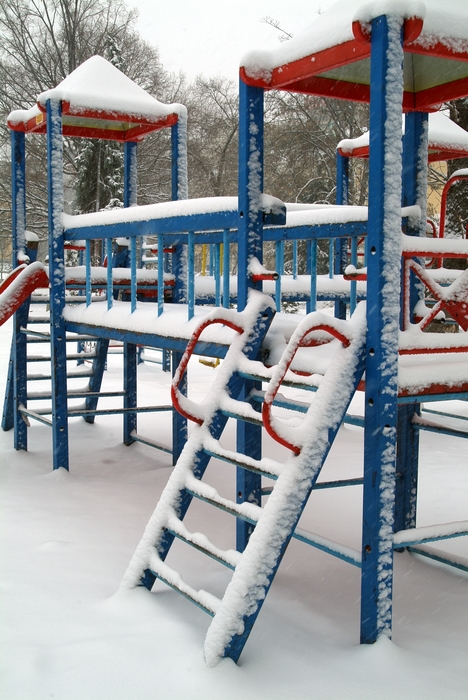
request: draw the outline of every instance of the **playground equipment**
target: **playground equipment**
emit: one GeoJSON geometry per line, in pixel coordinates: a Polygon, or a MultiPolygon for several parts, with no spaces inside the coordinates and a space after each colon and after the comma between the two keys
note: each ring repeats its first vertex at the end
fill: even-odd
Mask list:
{"type": "MultiPolygon", "coordinates": [[[[320,15],[310,29],[274,52],[249,54],[242,62],[240,88],[239,197],[187,200],[77,216],[63,215],[61,157],[62,133],[74,108],[75,91],[62,86],[38,98],[47,115],[50,224],[51,343],[54,362],[52,421],[55,466],[68,468],[65,330],[101,340],[117,339],[127,344],[124,376],[126,443],[136,440],[136,345],[141,344],[172,350],[174,361],[173,402],[183,418],[196,424],[188,441],[183,423],[175,422],[173,450],[178,462],[125,576],[124,587],[143,585],[150,589],[158,578],[213,616],[204,649],[211,666],[225,656],[238,660],[292,536],[327,552],[361,569],[361,642],[373,643],[380,634],[391,636],[393,550],[407,548],[468,571],[468,563],[427,547],[428,542],[468,534],[467,521],[417,529],[418,434],[421,429],[440,429],[421,417],[420,402],[466,398],[468,389],[467,273],[463,272],[448,291],[429,283],[439,308],[424,309],[424,299],[413,275],[425,282],[424,270],[415,257],[468,257],[468,242],[425,238],[427,114],[443,101],[468,95],[468,42],[461,17],[431,1],[417,3],[361,6],[348,0],[320,15]],[[263,93],[273,88],[370,102],[369,207],[365,208],[289,206],[263,193],[263,93]],[[263,282],[277,283],[279,274],[262,265],[263,241],[308,240],[312,252],[317,239],[345,240],[333,250],[334,261],[341,267],[349,239],[367,235],[367,306],[358,308],[350,320],[332,319],[316,312],[305,317],[277,318],[271,300],[262,293],[263,282]],[[361,552],[296,528],[341,423],[355,391],[365,389],[364,478],[352,481],[363,486],[363,519],[361,552]],[[224,270],[229,270],[229,245],[238,245],[237,310],[195,308],[196,291],[192,260],[196,240],[198,244],[223,244],[224,270]],[[85,303],[66,304],[63,241],[98,240],[107,240],[106,302],[92,302],[93,272],[88,252],[84,271],[85,303]],[[222,599],[188,585],[167,560],[175,537],[235,571],[222,599]],[[158,265],[153,284],[163,286],[165,272],[160,251],[174,249],[171,304],[158,292],[157,304],[138,304],[137,240],[150,235],[157,239],[158,265]],[[195,498],[236,518],[236,551],[219,547],[203,534],[191,533],[182,520],[195,498]],[[193,353],[224,359],[210,395],[200,407],[185,398],[186,367],[193,353]],[[114,301],[111,241],[121,236],[130,240],[129,302],[114,301]],[[234,465],[237,473],[236,499],[222,497],[202,479],[211,459],[234,465]],[[262,428],[293,454],[282,464],[261,457],[262,428]],[[462,330],[450,337],[426,332],[430,319],[444,308],[462,330]],[[289,385],[317,391],[309,406],[280,396],[279,387],[289,385]],[[274,412],[277,405],[306,415],[300,428],[286,427],[274,412]],[[228,418],[237,421],[236,451],[228,451],[219,442],[228,418]],[[400,333],[400,276],[402,256],[406,264],[403,325],[400,333]],[[402,104],[406,115],[402,159],[401,148],[402,104]],[[276,481],[274,488],[262,487],[262,476],[276,481]],[[450,26],[449,37],[438,28],[450,26]],[[422,318],[415,324],[416,306],[422,318]]],[[[129,122],[130,104],[123,110],[118,102],[92,113],[93,129],[116,109],[129,122]]],[[[226,308],[232,300],[231,279],[226,274],[215,300],[226,308]]],[[[317,299],[317,280],[310,268],[309,310],[317,299]]],[[[352,480],[320,484],[322,488],[344,487],[352,480]]],[[[14,415],[25,415],[25,402],[15,404],[14,415]]],[[[338,179],[338,202],[343,201],[344,179],[338,179]]],[[[16,242],[25,221],[16,215],[16,242]]],[[[167,127],[171,119],[166,112],[156,123],[167,127]]],[[[18,118],[11,126],[29,124],[28,119],[18,118]]],[[[25,368],[25,361],[16,357],[16,367],[25,368]]],[[[126,190],[136,194],[131,180],[126,190]]],[[[452,436],[467,435],[452,429],[452,436]]]]}

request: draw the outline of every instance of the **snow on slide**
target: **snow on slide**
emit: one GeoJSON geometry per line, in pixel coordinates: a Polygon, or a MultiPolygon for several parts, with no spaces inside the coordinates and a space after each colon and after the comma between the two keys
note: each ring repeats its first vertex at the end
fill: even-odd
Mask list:
{"type": "Polygon", "coordinates": [[[35,262],[29,265],[24,264],[16,268],[3,282],[0,287],[0,326],[7,321],[36,288],[49,287],[49,279],[46,271],[41,262],[35,262]]]}

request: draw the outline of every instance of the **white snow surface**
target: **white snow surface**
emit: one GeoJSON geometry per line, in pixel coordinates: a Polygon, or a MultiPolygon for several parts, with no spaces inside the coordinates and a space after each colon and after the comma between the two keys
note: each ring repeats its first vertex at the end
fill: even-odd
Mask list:
{"type": "Polygon", "coordinates": [[[318,16],[312,23],[290,40],[283,42],[277,49],[266,51],[255,49],[243,55],[240,62],[249,76],[267,79],[273,69],[354,39],[351,23],[356,20],[366,23],[383,14],[387,14],[404,18],[419,17],[425,19],[422,32],[416,43],[428,48],[438,41],[456,52],[466,51],[468,47],[468,6],[465,0],[448,0],[442,4],[439,0],[379,0],[364,4],[361,0],[338,0],[333,5],[318,16]]]}
{"type": "Polygon", "coordinates": [[[170,114],[185,114],[186,107],[179,104],[163,104],[153,97],[101,56],[93,56],[80,65],[57,86],[39,94],[36,101],[40,108],[45,109],[47,100],[60,100],[69,102],[73,110],[77,112],[91,109],[99,111],[114,112],[139,116],[155,121],[170,114]]]}
{"type": "MultiPolygon", "coordinates": [[[[171,471],[169,456],[137,443],[125,448],[121,441],[121,416],[98,417],[93,426],[77,418],[70,421],[71,472],[51,472],[51,440],[49,427],[34,422],[29,430],[29,452],[15,452],[12,432],[0,432],[2,634],[2,697],[6,700],[131,700],[137,697],[156,697],[162,700],[238,700],[241,696],[253,700],[376,700],[465,700],[468,683],[468,576],[407,553],[395,555],[394,620],[393,642],[383,638],[374,646],[359,646],[359,570],[298,542],[292,542],[237,667],[228,659],[212,670],[206,667],[201,650],[210,618],[160,583],[152,595],[142,588],[116,593],[121,579],[171,471]]],[[[426,432],[421,434],[418,527],[466,520],[468,442],[426,432]]],[[[301,528],[360,550],[361,488],[354,487],[314,493],[301,521],[301,528]]],[[[350,426],[341,429],[324,470],[323,479],[359,476],[362,468],[362,430],[350,426]]],[[[190,550],[184,575],[194,588],[204,588],[219,598],[227,582],[229,573],[190,550]]],[[[202,507],[184,522],[192,532],[216,532],[216,543],[223,549],[234,548],[233,522],[202,507]]],[[[156,365],[140,365],[139,398],[142,404],[168,403],[170,377],[156,365]]],[[[200,402],[219,371],[200,364],[195,357],[190,367],[191,397],[200,402]]],[[[140,416],[138,431],[168,445],[169,416],[162,414],[140,416]]],[[[229,465],[215,463],[207,476],[217,491],[232,498],[235,488],[229,465]]],[[[0,327],[0,391],[4,395],[12,321],[0,327]]],[[[103,389],[121,389],[122,355],[110,355],[103,389]]],[[[437,543],[437,549],[468,557],[468,537],[437,543]]],[[[467,403],[453,402],[429,406],[458,413],[468,418],[467,403]]],[[[286,461],[288,452],[267,440],[265,455],[286,461]]],[[[174,547],[170,561],[177,569],[182,563],[182,549],[174,547]]],[[[227,428],[225,447],[235,449],[235,430],[227,428]]],[[[351,408],[353,414],[362,411],[362,396],[356,398],[351,408]]],[[[455,428],[466,421],[444,420],[455,428]]]]}

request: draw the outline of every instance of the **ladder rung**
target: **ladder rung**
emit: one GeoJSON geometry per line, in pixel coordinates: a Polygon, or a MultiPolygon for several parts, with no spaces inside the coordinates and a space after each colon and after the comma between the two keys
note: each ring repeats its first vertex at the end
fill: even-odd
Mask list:
{"type": "MultiPolygon", "coordinates": [[[[96,358],[96,353],[73,353],[67,354],[66,360],[79,360],[77,359],[88,360],[96,358]]],[[[42,362],[51,361],[51,357],[49,356],[32,355],[27,358],[27,362],[42,362]]]]}
{"type": "MultiPolygon", "coordinates": [[[[67,379],[75,379],[84,378],[88,377],[93,376],[93,371],[90,369],[86,369],[85,371],[67,372],[67,379]]],[[[51,380],[51,375],[49,374],[31,374],[27,376],[27,380],[30,381],[51,380]]]]}
{"type": "Polygon", "coordinates": [[[37,421],[49,426],[52,426],[52,421],[44,416],[41,411],[32,411],[28,409],[24,408],[20,408],[19,410],[21,414],[25,419],[26,424],[29,426],[29,422],[26,418],[32,418],[37,421]]]}
{"type": "Polygon", "coordinates": [[[253,504],[245,502],[237,504],[230,500],[222,498],[212,487],[204,488],[206,485],[199,481],[196,489],[192,489],[188,486],[184,489],[189,495],[210,505],[212,505],[227,513],[239,518],[251,524],[256,525],[262,511],[262,508],[253,504]]]}
{"type": "Polygon", "coordinates": [[[157,412],[172,410],[172,407],[150,406],[143,407],[125,407],[105,409],[95,409],[73,408],[68,410],[68,416],[71,417],[107,415],[115,415],[129,413],[134,413],[157,412]]]}
{"type": "MultiPolygon", "coordinates": [[[[160,444],[155,441],[132,432],[130,437],[136,442],[155,448],[172,455],[173,453],[172,449],[166,447],[160,444]]],[[[172,410],[172,407],[167,407],[167,410],[172,410]]]]}
{"type": "MultiPolygon", "coordinates": [[[[124,391],[106,392],[92,392],[85,389],[78,391],[67,391],[67,399],[89,398],[93,397],[104,398],[117,397],[126,395],[124,391]]],[[[52,395],[51,392],[31,392],[28,396],[28,400],[43,400],[51,399],[52,395]]]]}
{"type": "Polygon", "coordinates": [[[200,533],[191,533],[179,519],[174,517],[170,519],[166,528],[169,533],[225,566],[233,571],[241,559],[241,554],[234,550],[222,550],[217,547],[204,535],[200,533]]]}
{"type": "Polygon", "coordinates": [[[184,582],[180,574],[165,563],[155,554],[152,555],[149,567],[150,572],[171,588],[195,604],[211,616],[214,616],[221,602],[220,599],[206,591],[202,590],[198,591],[184,582]]]}
{"type": "Polygon", "coordinates": [[[206,455],[248,470],[268,478],[277,479],[281,472],[283,465],[273,460],[264,458],[261,460],[256,460],[240,453],[232,452],[217,446],[216,450],[203,447],[203,451],[206,455]]]}

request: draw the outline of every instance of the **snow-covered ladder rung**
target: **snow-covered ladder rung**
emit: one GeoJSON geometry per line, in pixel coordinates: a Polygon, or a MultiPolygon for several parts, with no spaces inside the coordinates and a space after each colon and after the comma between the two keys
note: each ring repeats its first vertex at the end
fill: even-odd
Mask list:
{"type": "Polygon", "coordinates": [[[165,563],[155,554],[151,559],[149,566],[145,571],[145,577],[149,574],[165,584],[199,607],[212,617],[215,615],[220,604],[221,600],[209,592],[202,590],[196,590],[185,582],[180,574],[165,563]]]}
{"type": "Polygon", "coordinates": [[[257,460],[241,453],[232,452],[222,449],[220,445],[216,450],[203,447],[203,452],[208,456],[229,463],[265,477],[273,479],[277,479],[281,472],[283,465],[271,459],[257,460]]]}
{"type": "Polygon", "coordinates": [[[170,534],[230,569],[234,570],[241,557],[240,553],[234,550],[223,550],[219,548],[210,541],[207,536],[201,533],[191,533],[179,519],[174,517],[170,521],[165,528],[170,534]]]}
{"type": "MultiPolygon", "coordinates": [[[[86,369],[84,372],[79,370],[74,372],[67,372],[67,378],[72,379],[86,378],[94,375],[92,369],[86,369]]],[[[51,380],[51,374],[27,374],[27,381],[34,381],[51,380]]]]}
{"type": "Polygon", "coordinates": [[[394,548],[398,548],[412,545],[416,545],[459,537],[468,535],[468,520],[410,529],[397,532],[394,536],[394,548]]]}

